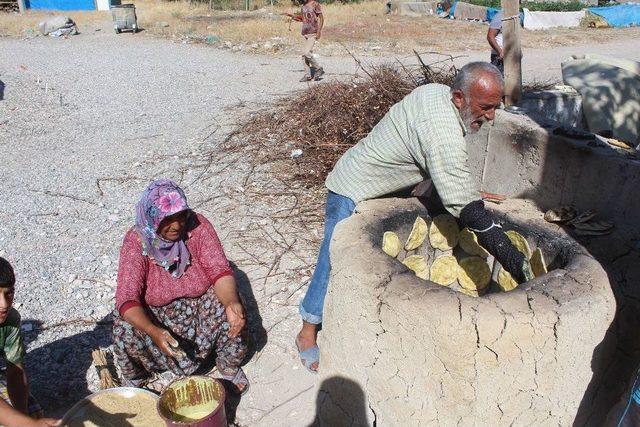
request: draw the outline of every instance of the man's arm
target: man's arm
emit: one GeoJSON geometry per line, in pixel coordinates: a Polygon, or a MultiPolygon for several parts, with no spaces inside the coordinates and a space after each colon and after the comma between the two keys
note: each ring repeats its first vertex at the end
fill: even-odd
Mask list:
{"type": "Polygon", "coordinates": [[[438,134],[435,140],[425,151],[426,170],[429,174],[446,210],[453,215],[460,218],[462,225],[475,231],[480,244],[520,283],[532,278],[528,263],[523,254],[518,251],[505,234],[500,226],[496,225],[492,214],[485,209],[477,185],[470,172],[468,165],[468,158],[465,141],[461,135],[451,132],[438,134]]]}
{"type": "Polygon", "coordinates": [[[28,414],[28,397],[29,393],[28,388],[28,382],[25,370],[23,369],[22,365],[7,362],[6,376],[7,384],[7,389],[13,408],[25,414],[28,414]]]}
{"type": "Polygon", "coordinates": [[[300,14],[293,14],[286,12],[282,14],[289,17],[293,20],[298,22],[302,22],[302,15],[300,14]]]}
{"type": "Polygon", "coordinates": [[[519,284],[534,278],[530,268],[529,262],[521,252],[517,250],[503,231],[501,226],[495,223],[493,216],[490,212],[485,209],[483,201],[477,200],[465,206],[460,215],[462,225],[474,231],[478,238],[480,245],[488,251],[502,266],[505,270],[509,272],[519,284]]]}
{"type": "Polygon", "coordinates": [[[504,53],[502,48],[498,43],[495,37],[499,34],[500,30],[498,29],[493,28],[489,28],[487,35],[487,40],[488,42],[495,52],[497,52],[500,58],[503,58],[504,53]]]}

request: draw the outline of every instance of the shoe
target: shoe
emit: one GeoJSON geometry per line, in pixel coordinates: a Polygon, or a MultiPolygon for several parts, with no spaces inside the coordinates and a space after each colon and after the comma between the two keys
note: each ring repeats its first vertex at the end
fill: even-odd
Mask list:
{"type": "Polygon", "coordinates": [[[316,345],[303,351],[300,348],[297,337],[296,336],[295,343],[296,347],[298,351],[300,360],[303,365],[310,373],[317,374],[317,369],[312,367],[315,362],[319,366],[319,347],[316,345]]]}
{"type": "Polygon", "coordinates": [[[315,72],[314,79],[317,81],[321,79],[321,78],[325,73],[323,69],[324,68],[320,68],[315,72]]]}
{"type": "Polygon", "coordinates": [[[303,76],[299,81],[302,82],[308,82],[312,80],[311,76],[307,75],[303,76]]]}

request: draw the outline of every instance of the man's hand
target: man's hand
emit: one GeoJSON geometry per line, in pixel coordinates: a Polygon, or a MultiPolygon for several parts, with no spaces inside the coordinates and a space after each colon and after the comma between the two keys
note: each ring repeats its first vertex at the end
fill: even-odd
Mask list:
{"type": "Polygon", "coordinates": [[[522,283],[533,278],[528,260],[525,257],[513,244],[500,226],[495,223],[493,219],[493,215],[485,209],[484,204],[481,200],[477,200],[464,207],[460,214],[460,219],[463,226],[467,227],[476,232],[480,245],[486,249],[502,266],[518,283],[522,283]]]}
{"type": "Polygon", "coordinates": [[[164,354],[173,358],[177,358],[178,354],[176,350],[178,350],[178,343],[171,335],[167,330],[160,328],[156,327],[149,335],[153,342],[164,354]]]}
{"type": "Polygon", "coordinates": [[[229,332],[229,336],[233,338],[237,337],[245,325],[245,316],[243,307],[240,302],[235,301],[230,303],[225,307],[225,311],[230,327],[229,332]]]}
{"type": "Polygon", "coordinates": [[[320,40],[321,36],[321,31],[318,31],[316,34],[316,40],[320,40]]]}
{"type": "Polygon", "coordinates": [[[499,59],[504,59],[504,49],[501,48],[499,51],[498,55],[499,59]]]}
{"type": "Polygon", "coordinates": [[[411,196],[416,197],[427,197],[431,195],[433,188],[433,184],[431,179],[426,179],[415,186],[411,193],[411,196]]]}

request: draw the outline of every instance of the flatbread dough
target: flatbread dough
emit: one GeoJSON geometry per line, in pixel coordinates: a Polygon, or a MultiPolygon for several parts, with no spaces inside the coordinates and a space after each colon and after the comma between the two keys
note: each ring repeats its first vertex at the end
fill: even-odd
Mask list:
{"type": "Polygon", "coordinates": [[[530,263],[531,269],[535,277],[542,276],[548,272],[546,264],[544,259],[543,254],[540,248],[536,248],[533,253],[532,258],[531,256],[530,263]]]}
{"type": "Polygon", "coordinates": [[[523,253],[526,259],[531,259],[531,249],[526,239],[519,233],[515,231],[511,230],[505,233],[516,248],[522,253],[523,253]]]}
{"type": "Polygon", "coordinates": [[[498,274],[498,285],[500,289],[506,292],[510,291],[517,288],[518,284],[516,280],[512,278],[511,274],[503,268],[501,268],[498,274]]]}
{"type": "Polygon", "coordinates": [[[473,291],[480,291],[486,288],[489,284],[491,280],[491,271],[486,261],[478,256],[473,256],[462,259],[459,263],[458,273],[457,277],[462,288],[473,291]]]}
{"type": "Polygon", "coordinates": [[[398,256],[402,248],[400,240],[396,233],[390,231],[386,231],[383,236],[382,248],[385,253],[394,258],[398,256]]]}
{"type": "Polygon", "coordinates": [[[454,282],[457,278],[459,265],[455,257],[451,255],[446,255],[437,257],[431,266],[430,273],[430,280],[436,283],[444,286],[448,286],[454,282]]]}
{"type": "Polygon", "coordinates": [[[411,232],[408,238],[404,248],[408,251],[413,250],[419,247],[423,243],[427,236],[428,232],[428,226],[426,222],[422,217],[418,216],[414,222],[411,232]]]}
{"type": "Polygon", "coordinates": [[[445,251],[453,248],[458,244],[459,234],[459,228],[454,217],[450,215],[444,214],[443,215],[439,215],[434,218],[429,229],[429,238],[432,247],[445,251]]]}
{"type": "Polygon", "coordinates": [[[478,242],[476,234],[472,231],[467,228],[460,231],[459,238],[459,246],[468,254],[474,256],[478,256],[482,258],[487,258],[489,254],[478,242]]]}
{"type": "Polygon", "coordinates": [[[417,255],[413,255],[403,259],[402,263],[410,269],[415,272],[416,276],[422,279],[427,280],[429,279],[429,268],[426,260],[423,256],[417,255]]]}

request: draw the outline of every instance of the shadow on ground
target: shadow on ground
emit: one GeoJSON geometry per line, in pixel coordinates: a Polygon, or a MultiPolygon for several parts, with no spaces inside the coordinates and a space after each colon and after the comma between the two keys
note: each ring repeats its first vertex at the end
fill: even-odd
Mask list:
{"type": "MultiPolygon", "coordinates": [[[[48,416],[61,417],[72,406],[84,397],[91,393],[87,385],[87,372],[92,365],[92,354],[93,349],[109,347],[112,343],[111,332],[113,322],[110,314],[97,322],[93,329],[59,339],[35,349],[29,350],[30,344],[34,343],[43,329],[43,321],[25,318],[22,323],[30,329],[24,333],[25,341],[28,350],[25,361],[30,383],[31,391],[43,408],[48,416]]],[[[267,339],[266,331],[262,325],[262,318],[247,275],[235,265],[232,264],[237,280],[239,292],[247,313],[247,331],[249,342],[249,351],[245,363],[266,345],[267,339]]],[[[232,394],[230,384],[225,384],[227,391],[226,411],[229,422],[234,423],[237,409],[241,398],[232,394]]],[[[62,334],[65,326],[60,324],[56,331],[62,334]]]]}
{"type": "MultiPolygon", "coordinates": [[[[363,389],[356,382],[342,377],[335,376],[326,379],[321,383],[316,400],[316,414],[314,420],[308,427],[320,427],[329,426],[333,427],[350,426],[368,426],[370,424],[367,418],[368,409],[363,389]]],[[[373,426],[377,425],[373,419],[373,426]]]]}
{"type": "MultiPolygon", "coordinates": [[[[33,350],[29,350],[29,344],[36,340],[42,329],[42,322],[38,320],[23,320],[23,324],[31,324],[34,329],[24,334],[28,351],[25,360],[26,367],[29,378],[31,392],[41,405],[48,416],[61,416],[75,403],[90,393],[87,384],[86,374],[92,363],[92,357],[91,352],[98,347],[108,347],[111,343],[111,316],[106,316],[95,325],[93,329],[60,339],[33,350]]],[[[59,332],[65,331],[61,326],[59,332]]]]}

